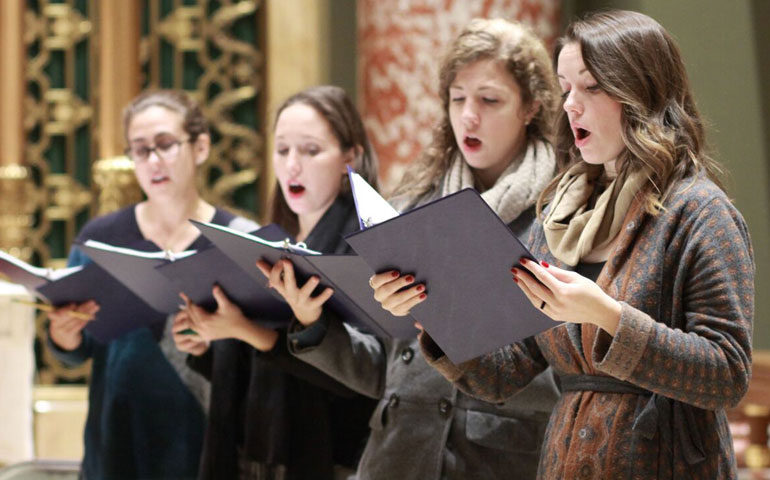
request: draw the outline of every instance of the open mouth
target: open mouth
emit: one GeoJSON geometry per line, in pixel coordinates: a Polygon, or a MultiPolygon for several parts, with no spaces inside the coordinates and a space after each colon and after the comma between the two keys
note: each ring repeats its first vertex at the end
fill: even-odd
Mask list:
{"type": "Polygon", "coordinates": [[[464,144],[468,147],[474,149],[480,147],[482,143],[480,139],[474,137],[466,136],[464,140],[464,144]]]}
{"type": "Polygon", "coordinates": [[[299,195],[305,191],[305,187],[303,185],[296,183],[290,183],[288,188],[290,193],[295,195],[299,195]]]}
{"type": "Polygon", "coordinates": [[[156,175],[151,178],[151,183],[153,184],[157,184],[165,182],[169,180],[169,177],[165,175],[156,175]]]}
{"type": "Polygon", "coordinates": [[[577,128],[575,131],[575,136],[576,140],[580,141],[585,139],[589,136],[590,136],[591,132],[583,128],[577,128]]]}

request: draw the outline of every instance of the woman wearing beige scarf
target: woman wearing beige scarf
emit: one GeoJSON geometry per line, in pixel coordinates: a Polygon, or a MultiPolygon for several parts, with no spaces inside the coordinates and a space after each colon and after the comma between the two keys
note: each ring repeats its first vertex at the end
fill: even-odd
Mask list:
{"type": "Polygon", "coordinates": [[[524,387],[540,371],[550,366],[560,378],[563,394],[552,415],[539,467],[538,478],[686,478],[733,479],[738,476],[724,409],[736,405],[746,391],[750,376],[754,288],[753,254],[745,222],[719,185],[719,166],[703,152],[704,133],[677,45],[655,20],[633,11],[600,12],[573,23],[556,45],[557,72],[563,95],[563,111],[557,135],[557,151],[566,165],[540,197],[539,206],[547,203],[542,223],[533,228],[529,243],[531,252],[542,261],[523,260],[513,268],[513,278],[533,304],[551,318],[564,323],[538,335],[461,365],[452,365],[425,332],[420,341],[426,360],[464,391],[492,402],[503,401],[524,387]]]}

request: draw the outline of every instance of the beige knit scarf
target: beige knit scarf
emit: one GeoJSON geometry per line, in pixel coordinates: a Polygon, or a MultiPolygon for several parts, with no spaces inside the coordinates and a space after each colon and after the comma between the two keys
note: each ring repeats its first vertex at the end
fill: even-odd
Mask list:
{"type": "MultiPolygon", "coordinates": [[[[495,184],[489,189],[483,192],[481,196],[503,221],[508,224],[514,220],[523,212],[534,205],[540,193],[553,177],[555,169],[555,158],[551,145],[541,141],[530,141],[523,155],[513,161],[500,176],[495,184]]],[[[475,183],[471,168],[459,152],[452,161],[443,179],[440,195],[442,197],[469,187],[473,188],[475,183]]]]}
{"type": "Polygon", "coordinates": [[[543,227],[549,250],[555,257],[573,267],[593,251],[604,248],[615,239],[621,229],[625,217],[636,195],[648,179],[647,172],[642,170],[616,177],[598,197],[592,206],[587,205],[598,185],[603,168],[580,162],[570,168],[560,181],[556,189],[553,201],[550,203],[543,227]]]}

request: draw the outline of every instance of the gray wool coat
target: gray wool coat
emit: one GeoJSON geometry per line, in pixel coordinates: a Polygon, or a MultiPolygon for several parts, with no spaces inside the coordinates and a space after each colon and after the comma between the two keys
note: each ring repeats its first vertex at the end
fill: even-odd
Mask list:
{"type": "MultiPolygon", "coordinates": [[[[474,399],[461,392],[426,363],[416,340],[383,340],[361,332],[334,318],[325,317],[320,323],[326,327],[321,342],[301,349],[289,339],[289,349],[299,358],[313,365],[352,389],[380,401],[370,420],[371,433],[357,471],[357,478],[361,480],[386,480],[493,479],[497,478],[534,479],[548,419],[559,395],[556,383],[550,370],[545,371],[523,390],[503,403],[493,404],[474,399]]],[[[526,231],[533,217],[532,211],[510,226],[516,234],[526,231]]]]}

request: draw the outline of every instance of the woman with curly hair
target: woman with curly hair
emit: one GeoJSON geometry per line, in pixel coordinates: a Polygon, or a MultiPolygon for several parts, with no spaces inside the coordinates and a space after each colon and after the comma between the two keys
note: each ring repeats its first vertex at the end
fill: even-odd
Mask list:
{"type": "MultiPolygon", "coordinates": [[[[503,403],[493,405],[469,398],[427,365],[415,340],[384,340],[363,334],[326,313],[297,319],[296,332],[290,335],[290,348],[298,356],[352,388],[380,401],[370,421],[371,434],[357,471],[359,479],[534,478],[545,424],[559,393],[549,372],[541,376],[522,392],[503,403]]],[[[452,44],[440,68],[440,94],[445,114],[434,134],[433,143],[407,175],[393,202],[399,209],[411,208],[473,186],[517,235],[524,236],[534,218],[536,198],[554,175],[556,163],[548,139],[558,88],[546,49],[538,38],[525,26],[499,20],[473,20],[452,44]]],[[[396,289],[414,282],[413,276],[396,274],[387,278],[387,285],[396,289]]],[[[382,303],[395,315],[411,306],[409,302],[382,303]]],[[[408,290],[419,301],[425,286],[415,284],[408,290]]]]}

